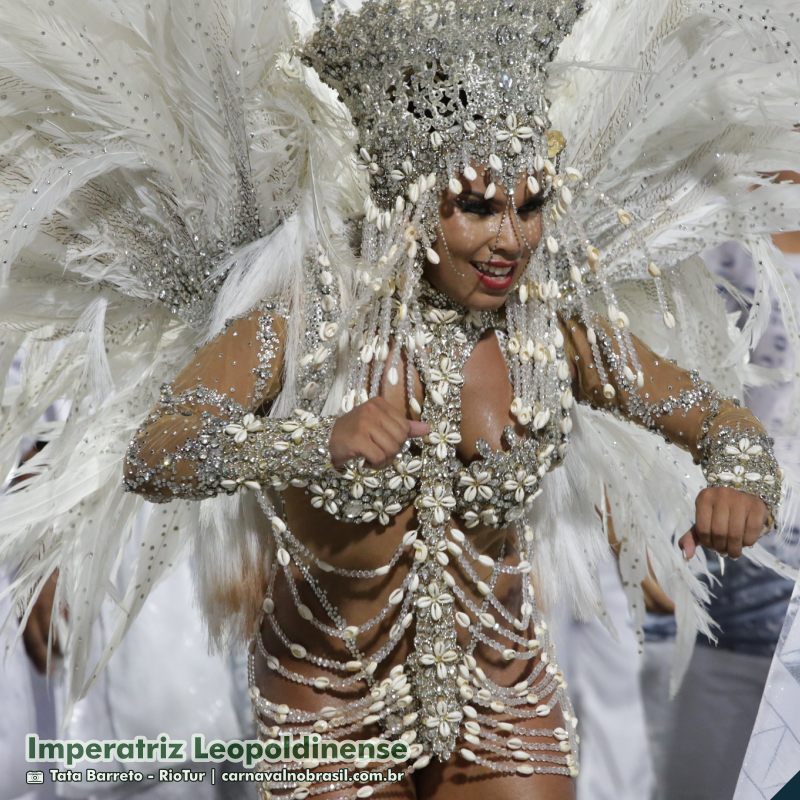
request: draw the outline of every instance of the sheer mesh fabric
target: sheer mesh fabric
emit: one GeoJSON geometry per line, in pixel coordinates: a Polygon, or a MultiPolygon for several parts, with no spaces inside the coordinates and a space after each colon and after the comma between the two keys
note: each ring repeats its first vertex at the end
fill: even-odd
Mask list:
{"type": "Polygon", "coordinates": [[[175,497],[198,499],[208,496],[208,491],[201,483],[198,472],[200,453],[190,447],[204,428],[209,416],[231,421],[249,412],[259,412],[278,393],[283,369],[283,336],[286,328],[282,318],[266,309],[260,308],[248,316],[230,321],[221,333],[196,351],[191,361],[162,392],[162,399],[137,434],[128,453],[125,474],[128,486],[154,502],[167,501],[175,497]]]}
{"type": "Polygon", "coordinates": [[[760,435],[765,432],[760,422],[748,409],[740,407],[733,401],[719,395],[692,373],[679,367],[673,362],[656,354],[634,335],[630,336],[642,373],[644,384],[640,387],[626,385],[615,372],[612,362],[614,356],[621,355],[610,322],[595,320],[595,327],[606,334],[605,343],[611,343],[614,355],[608,354],[601,338],[597,339],[597,347],[614,393],[609,397],[597,368],[586,325],[580,321],[571,318],[565,325],[565,349],[568,360],[574,367],[574,387],[576,399],[597,408],[610,411],[659,432],[669,441],[689,451],[697,462],[704,456],[704,440],[723,428],[733,428],[744,434],[760,435]],[[641,411],[646,407],[655,412],[671,404],[674,409],[666,413],[653,413],[643,420],[641,411]]]}

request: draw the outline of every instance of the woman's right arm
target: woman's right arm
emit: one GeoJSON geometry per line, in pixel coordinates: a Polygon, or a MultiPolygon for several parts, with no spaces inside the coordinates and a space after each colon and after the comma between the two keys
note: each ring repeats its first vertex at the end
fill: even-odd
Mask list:
{"type": "MultiPolygon", "coordinates": [[[[162,387],[161,400],[136,434],[128,449],[125,464],[125,485],[128,490],[142,494],[153,502],[164,502],[175,498],[202,499],[255,482],[257,470],[260,477],[280,474],[281,468],[292,466],[296,473],[298,465],[288,463],[297,447],[281,445],[291,438],[293,419],[283,420],[266,419],[255,415],[280,391],[283,363],[285,320],[266,302],[246,317],[231,320],[217,337],[199,349],[173,382],[162,387]],[[257,437],[262,447],[253,447],[257,437]]],[[[304,437],[294,433],[294,444],[304,437]]]]}
{"type": "Polygon", "coordinates": [[[257,414],[280,392],[286,327],[284,319],[266,304],[248,316],[230,321],[222,333],[201,348],[172,384],[163,386],[161,400],[136,434],[128,450],[125,463],[125,487],[153,502],[166,502],[175,498],[204,499],[222,492],[232,493],[243,486],[254,488],[267,485],[281,490],[290,484],[303,487],[325,470],[343,466],[347,460],[363,458],[367,465],[378,468],[391,462],[409,436],[425,435],[428,426],[411,421],[381,398],[373,398],[341,416],[320,417],[298,409],[288,418],[268,418],[257,414]]]}

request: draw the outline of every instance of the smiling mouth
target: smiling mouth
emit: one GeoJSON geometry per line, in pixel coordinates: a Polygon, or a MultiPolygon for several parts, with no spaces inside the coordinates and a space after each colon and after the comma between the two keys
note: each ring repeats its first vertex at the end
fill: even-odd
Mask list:
{"type": "Polygon", "coordinates": [[[512,273],[516,266],[516,262],[495,262],[491,263],[481,262],[471,262],[472,266],[479,272],[490,277],[499,278],[507,277],[512,273]]]}

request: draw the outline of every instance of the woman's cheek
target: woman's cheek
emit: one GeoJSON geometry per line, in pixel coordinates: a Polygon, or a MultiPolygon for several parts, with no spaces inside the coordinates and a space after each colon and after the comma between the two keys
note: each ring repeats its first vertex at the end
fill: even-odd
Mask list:
{"type": "Polygon", "coordinates": [[[475,257],[484,246],[491,243],[496,235],[490,221],[478,218],[474,220],[467,220],[465,216],[453,217],[449,232],[445,227],[444,231],[448,246],[451,251],[471,260],[475,257]]]}
{"type": "Polygon", "coordinates": [[[538,246],[542,237],[542,217],[540,211],[532,220],[526,223],[524,221],[523,228],[524,234],[531,248],[535,250],[538,246]]]}

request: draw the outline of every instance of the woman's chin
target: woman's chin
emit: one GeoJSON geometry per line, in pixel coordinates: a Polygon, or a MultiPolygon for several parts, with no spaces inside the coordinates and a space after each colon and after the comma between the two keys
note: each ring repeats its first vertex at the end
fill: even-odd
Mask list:
{"type": "Polygon", "coordinates": [[[457,280],[448,275],[442,275],[440,266],[427,265],[422,272],[425,277],[432,286],[446,295],[457,304],[474,311],[489,311],[501,308],[517,285],[520,279],[520,274],[515,274],[512,280],[507,281],[484,279],[471,265],[466,268],[474,273],[474,282],[467,286],[465,278],[470,276],[459,276],[457,280]]]}
{"type": "Polygon", "coordinates": [[[505,285],[497,286],[484,285],[484,282],[479,282],[473,290],[461,303],[466,307],[475,311],[494,310],[501,308],[507,301],[509,297],[516,288],[519,282],[519,276],[515,276],[513,281],[505,282],[505,285]]]}
{"type": "Polygon", "coordinates": [[[482,291],[477,291],[464,301],[463,305],[468,309],[478,311],[496,310],[502,307],[506,302],[510,294],[509,290],[502,293],[489,293],[482,291]]]}

